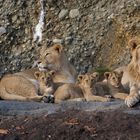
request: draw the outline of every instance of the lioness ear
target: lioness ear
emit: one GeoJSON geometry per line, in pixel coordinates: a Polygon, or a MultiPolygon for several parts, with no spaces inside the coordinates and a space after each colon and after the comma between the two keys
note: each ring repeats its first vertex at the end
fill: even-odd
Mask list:
{"type": "Polygon", "coordinates": [[[131,39],[128,43],[128,47],[132,52],[135,48],[136,50],[136,48],[138,45],[138,40],[136,39],[131,39]]]}
{"type": "Polygon", "coordinates": [[[77,81],[78,79],[79,83],[83,78],[83,75],[78,75],[77,81]]]}
{"type": "Polygon", "coordinates": [[[109,75],[110,77],[111,72],[105,72],[104,75],[105,79],[108,79],[109,75]]]}
{"type": "Polygon", "coordinates": [[[62,45],[58,44],[56,44],[52,47],[54,47],[54,51],[55,49],[58,53],[62,53],[61,52],[63,49],[62,45]]]}
{"type": "Polygon", "coordinates": [[[121,72],[118,72],[120,78],[121,77],[122,77],[124,72],[123,71],[119,71],[121,72]]]}
{"type": "Polygon", "coordinates": [[[35,78],[38,79],[39,78],[41,73],[39,72],[41,71],[36,71],[34,74],[35,78]]]}

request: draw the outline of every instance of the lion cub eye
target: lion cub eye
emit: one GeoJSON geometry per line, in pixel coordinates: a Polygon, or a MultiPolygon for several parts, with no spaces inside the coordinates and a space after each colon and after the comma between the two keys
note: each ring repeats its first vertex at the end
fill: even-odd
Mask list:
{"type": "Polygon", "coordinates": [[[115,80],[115,77],[112,77],[113,80],[115,80]]]}
{"type": "Polygon", "coordinates": [[[42,77],[42,80],[45,80],[45,77],[42,77]]]}

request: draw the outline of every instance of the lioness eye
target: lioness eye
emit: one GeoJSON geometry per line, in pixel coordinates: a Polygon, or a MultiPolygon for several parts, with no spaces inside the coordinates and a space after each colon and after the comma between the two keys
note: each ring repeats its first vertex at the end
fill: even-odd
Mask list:
{"type": "Polygon", "coordinates": [[[46,53],[45,57],[46,56],[50,54],[51,53],[46,53]]]}

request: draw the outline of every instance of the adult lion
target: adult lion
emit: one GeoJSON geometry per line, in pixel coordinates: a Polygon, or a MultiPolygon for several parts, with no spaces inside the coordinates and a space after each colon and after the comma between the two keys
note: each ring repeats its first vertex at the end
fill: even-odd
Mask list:
{"type": "Polygon", "coordinates": [[[124,73],[122,79],[122,83],[125,89],[129,90],[129,94],[126,98],[125,100],[125,104],[129,107],[130,107],[134,106],[138,101],[139,103],[140,97],[140,40],[135,38],[136,39],[131,39],[128,43],[128,47],[130,50],[130,52],[132,56],[131,62],[125,67],[122,67],[115,70],[119,71],[123,71],[124,73]]]}
{"type": "Polygon", "coordinates": [[[71,65],[66,56],[62,45],[58,44],[56,44],[46,49],[46,47],[43,47],[40,53],[40,62],[38,64],[39,69],[41,70],[50,69],[48,70],[53,70],[55,71],[55,75],[53,79],[54,82],[57,83],[75,83],[77,75],[75,68],[71,65]]]}

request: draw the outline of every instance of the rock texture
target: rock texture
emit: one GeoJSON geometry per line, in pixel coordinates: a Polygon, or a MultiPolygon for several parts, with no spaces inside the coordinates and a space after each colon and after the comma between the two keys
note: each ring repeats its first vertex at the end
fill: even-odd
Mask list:
{"type": "Polygon", "coordinates": [[[110,102],[70,102],[66,101],[59,104],[40,103],[34,102],[29,102],[11,101],[1,101],[0,104],[0,116],[15,116],[15,115],[19,116],[23,115],[24,116],[28,115],[30,116],[34,115],[33,116],[41,115],[45,113],[48,114],[52,114],[69,110],[79,110],[93,112],[97,111],[100,112],[105,112],[118,110],[123,113],[134,114],[132,115],[140,114],[140,109],[139,111],[140,105],[140,104],[133,108],[129,108],[125,105],[123,101],[117,100],[116,101],[110,102]]]}
{"type": "Polygon", "coordinates": [[[90,70],[95,67],[104,67],[113,68],[128,63],[130,59],[130,55],[126,49],[127,41],[132,37],[136,36],[140,36],[139,32],[140,28],[140,0],[131,1],[133,0],[114,0],[116,1],[108,0],[72,0],[68,1],[64,0],[63,1],[55,0],[44,0],[45,16],[45,24],[43,34],[43,40],[40,45],[33,42],[33,37],[34,29],[39,20],[40,8],[40,4],[39,0],[15,0],[17,1],[9,0],[0,0],[0,75],[5,73],[18,71],[22,69],[30,68],[34,62],[38,57],[38,52],[43,44],[47,46],[53,42],[60,42],[64,44],[67,55],[69,59],[74,65],[79,72],[85,72],[90,70]]]}

